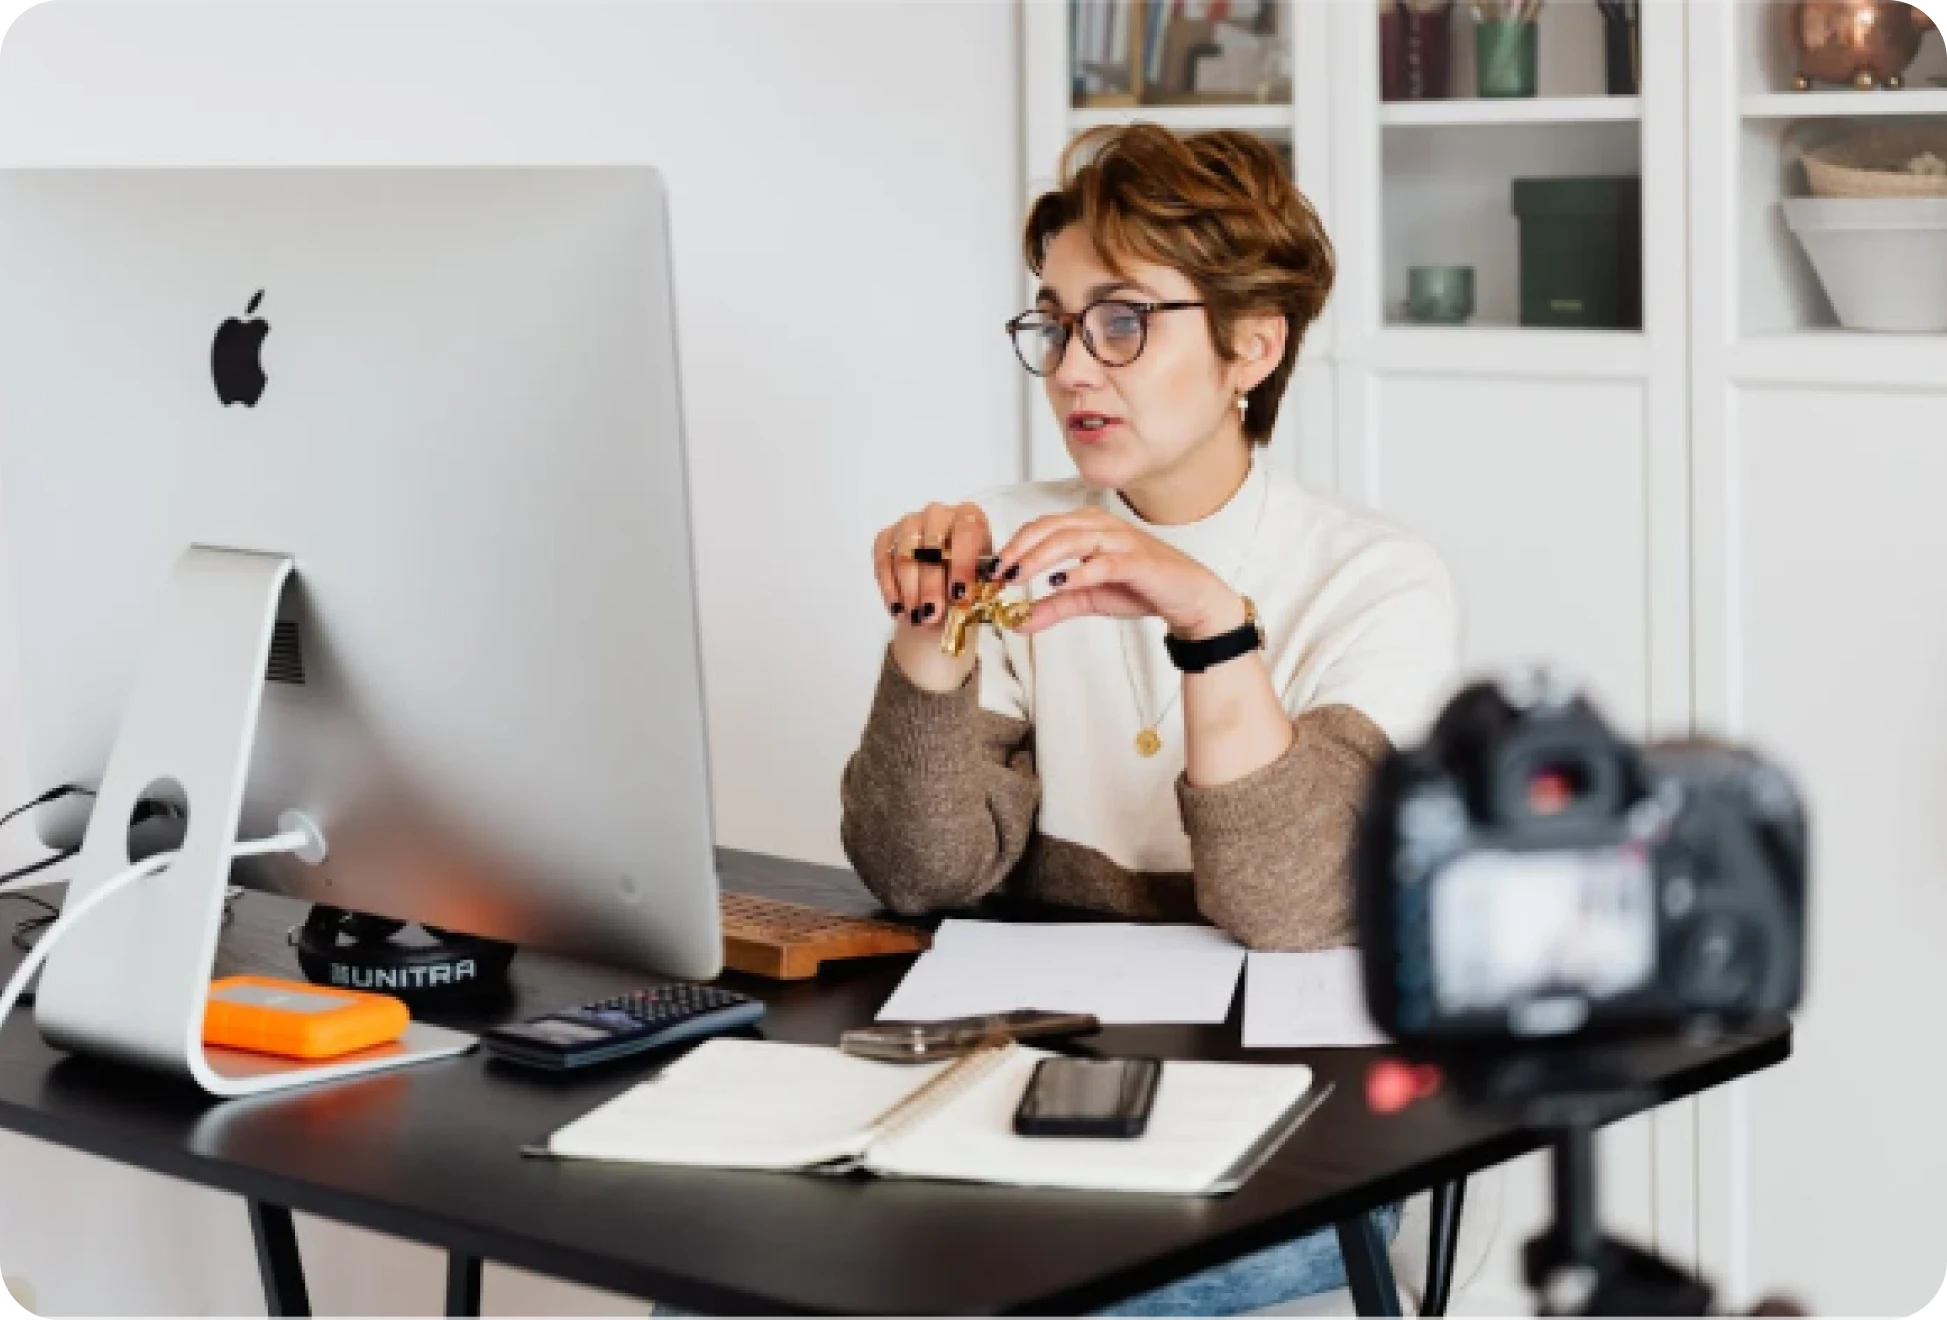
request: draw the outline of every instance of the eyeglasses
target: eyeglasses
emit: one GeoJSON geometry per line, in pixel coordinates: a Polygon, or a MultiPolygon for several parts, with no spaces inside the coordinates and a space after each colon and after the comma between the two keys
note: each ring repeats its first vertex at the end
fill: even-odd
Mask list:
{"type": "Polygon", "coordinates": [[[1113,298],[1096,301],[1075,314],[1032,309],[1010,320],[1005,327],[1024,367],[1039,378],[1049,376],[1060,367],[1073,329],[1079,324],[1083,345],[1096,360],[1107,367],[1127,366],[1139,356],[1146,344],[1149,317],[1154,313],[1204,307],[1202,301],[1137,302],[1113,298]]]}

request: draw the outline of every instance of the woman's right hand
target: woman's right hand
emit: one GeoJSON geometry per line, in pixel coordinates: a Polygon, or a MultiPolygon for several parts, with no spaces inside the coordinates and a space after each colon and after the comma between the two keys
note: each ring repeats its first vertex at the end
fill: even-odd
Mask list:
{"type": "Polygon", "coordinates": [[[978,647],[970,643],[958,658],[944,653],[940,643],[949,606],[968,600],[975,588],[978,559],[993,553],[992,532],[983,511],[974,503],[947,505],[935,503],[907,515],[880,531],[872,544],[875,574],[885,605],[896,621],[893,643],[895,661],[915,685],[937,692],[953,691],[963,684],[977,657],[978,647]],[[922,545],[940,550],[941,564],[915,562],[913,551],[922,545]]]}

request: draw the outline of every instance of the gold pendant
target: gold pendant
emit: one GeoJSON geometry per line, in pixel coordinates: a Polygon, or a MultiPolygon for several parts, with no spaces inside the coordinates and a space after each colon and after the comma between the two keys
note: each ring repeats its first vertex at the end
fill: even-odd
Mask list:
{"type": "Polygon", "coordinates": [[[1145,728],[1138,734],[1135,744],[1136,749],[1143,757],[1152,757],[1162,748],[1162,740],[1158,732],[1154,729],[1145,728]]]}

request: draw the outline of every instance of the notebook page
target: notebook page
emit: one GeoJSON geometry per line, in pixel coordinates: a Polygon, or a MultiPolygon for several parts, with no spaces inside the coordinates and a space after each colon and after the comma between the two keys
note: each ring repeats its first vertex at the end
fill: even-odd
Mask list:
{"type": "Polygon", "coordinates": [[[565,1157],[744,1169],[795,1170],[859,1155],[875,1120],[946,1067],[946,1063],[898,1064],[855,1058],[831,1048],[723,1037],[709,1040],[646,1081],[555,1132],[546,1143],[550,1154],[565,1157]]]}
{"type": "Polygon", "coordinates": [[[1042,1051],[1018,1047],[997,1070],[912,1130],[874,1144],[864,1159],[868,1169],[881,1174],[1054,1188],[1111,1190],[1186,1195],[1205,1194],[1310,1089],[1312,1072],[1303,1065],[1230,1064],[1170,1061],[1165,1064],[1145,1136],[1131,1140],[1015,1136],[1012,1117],[1042,1051]]]}

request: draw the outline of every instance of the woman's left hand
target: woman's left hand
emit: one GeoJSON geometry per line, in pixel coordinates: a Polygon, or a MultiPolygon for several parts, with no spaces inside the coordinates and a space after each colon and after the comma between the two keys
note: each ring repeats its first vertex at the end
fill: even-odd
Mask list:
{"type": "Polygon", "coordinates": [[[1022,526],[999,553],[997,569],[1005,578],[1008,569],[1018,568],[1012,581],[1029,580],[1068,560],[1082,562],[1050,577],[1051,594],[1034,602],[1029,617],[1019,631],[1031,635],[1064,620],[1084,615],[1102,615],[1115,618],[1161,617],[1175,636],[1194,640],[1236,627],[1245,617],[1241,598],[1205,565],[1104,510],[1080,509],[1042,517],[1022,526]]]}

